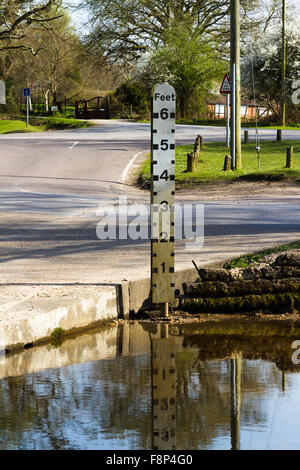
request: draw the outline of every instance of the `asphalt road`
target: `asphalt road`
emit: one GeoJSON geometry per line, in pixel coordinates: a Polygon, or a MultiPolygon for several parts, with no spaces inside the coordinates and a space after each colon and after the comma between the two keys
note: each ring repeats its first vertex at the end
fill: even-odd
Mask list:
{"type": "MultiPolygon", "coordinates": [[[[1,227],[0,244],[1,282],[119,282],[123,279],[138,279],[149,275],[149,240],[98,240],[96,234],[96,228],[99,218],[99,210],[105,205],[117,202],[119,196],[127,196],[131,202],[149,202],[149,194],[135,189],[127,183],[127,175],[149,149],[150,125],[113,121],[101,121],[97,127],[78,130],[28,134],[0,135],[0,205],[1,227]]],[[[300,195],[294,193],[292,197],[268,198],[261,196],[258,200],[252,197],[238,201],[209,201],[205,205],[204,247],[188,251],[183,241],[177,241],[176,268],[191,267],[191,259],[196,259],[200,264],[227,258],[245,252],[300,238],[300,195]]],[[[177,144],[193,142],[197,134],[202,134],[207,142],[225,140],[225,129],[218,127],[176,126],[176,140],[177,144]]],[[[284,139],[300,139],[300,131],[284,131],[284,139]]],[[[276,130],[262,130],[260,138],[275,139],[276,130]]],[[[250,139],[254,139],[254,130],[250,128],[250,139]]],[[[201,201],[201,194],[193,199],[201,201]]],[[[177,200],[183,204],[184,196],[177,200]]]]}
{"type": "MultiPolygon", "coordinates": [[[[150,142],[150,125],[117,121],[98,121],[99,126],[85,129],[41,133],[15,134],[0,135],[0,172],[1,210],[19,209],[23,212],[39,210],[47,211],[47,207],[60,212],[64,209],[66,213],[86,205],[90,207],[95,201],[112,199],[128,190],[125,179],[128,168],[142,157],[143,151],[149,150],[150,142]],[[71,194],[74,198],[65,198],[71,194]]],[[[203,134],[205,141],[218,141],[225,140],[225,128],[177,125],[176,130],[176,144],[192,143],[198,134],[203,134]]],[[[275,140],[276,130],[261,130],[260,135],[262,139],[275,140]]],[[[300,131],[284,131],[284,139],[300,139],[300,131]]],[[[255,130],[250,128],[249,139],[255,139],[255,130]]]]}

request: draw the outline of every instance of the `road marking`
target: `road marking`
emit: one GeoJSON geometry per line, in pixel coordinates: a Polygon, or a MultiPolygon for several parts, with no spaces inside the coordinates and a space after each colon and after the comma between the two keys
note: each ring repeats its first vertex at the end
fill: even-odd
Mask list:
{"type": "Polygon", "coordinates": [[[75,141],[72,145],[68,147],[69,150],[73,149],[79,142],[80,141],[75,141]]]}
{"type": "Polygon", "coordinates": [[[139,155],[146,153],[146,151],[143,151],[139,152],[133,156],[123,171],[122,176],[122,181],[125,181],[127,177],[128,173],[132,166],[135,161],[139,155]]]}

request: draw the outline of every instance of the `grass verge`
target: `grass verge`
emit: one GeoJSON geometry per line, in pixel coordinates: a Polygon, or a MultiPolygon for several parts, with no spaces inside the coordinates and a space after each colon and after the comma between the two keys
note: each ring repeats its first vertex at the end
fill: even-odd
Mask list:
{"type": "MultiPolygon", "coordinates": [[[[255,142],[250,142],[246,144],[242,144],[242,159],[243,169],[236,171],[223,171],[223,168],[225,155],[230,153],[230,151],[223,142],[205,143],[201,149],[198,166],[194,173],[186,172],[187,160],[187,153],[193,152],[193,145],[177,146],[175,156],[175,179],[177,188],[194,187],[202,183],[207,183],[221,181],[243,180],[262,181],[296,180],[300,178],[300,141],[261,141],[260,172],[258,169],[258,163],[255,142]],[[293,169],[285,168],[286,162],[286,148],[293,145],[294,150],[293,169]]],[[[142,164],[138,178],[138,185],[144,188],[150,187],[150,157],[142,164]]]]}
{"type": "Polygon", "coordinates": [[[290,251],[295,250],[300,250],[300,240],[291,243],[274,247],[267,249],[254,253],[242,255],[224,264],[224,269],[243,268],[249,267],[255,262],[259,262],[263,257],[267,255],[290,251]]]}
{"type": "Polygon", "coordinates": [[[35,126],[29,125],[27,128],[25,122],[20,120],[0,120],[0,134],[18,133],[31,132],[41,131],[43,130],[42,126],[35,126]]]}
{"type": "Polygon", "coordinates": [[[45,119],[43,125],[46,131],[47,130],[55,130],[74,129],[91,127],[94,125],[93,124],[87,121],[82,121],[74,119],[68,118],[60,118],[50,117],[45,119]]]}
{"type": "MultiPolygon", "coordinates": [[[[191,120],[183,119],[176,119],[176,124],[190,125],[209,126],[226,127],[226,119],[219,118],[221,119],[189,119],[191,120]]],[[[270,124],[264,121],[261,121],[257,123],[259,128],[270,129],[295,130],[300,130],[300,123],[291,124],[286,126],[281,126],[274,124],[270,124]]],[[[240,124],[242,128],[256,128],[256,121],[244,121],[240,124]]]]}
{"type": "Polygon", "coordinates": [[[93,126],[94,125],[87,121],[80,121],[75,119],[55,117],[30,117],[30,124],[27,128],[25,120],[19,119],[4,119],[0,120],[0,134],[18,133],[35,132],[41,132],[51,130],[56,130],[73,129],[84,128],[93,126]]]}

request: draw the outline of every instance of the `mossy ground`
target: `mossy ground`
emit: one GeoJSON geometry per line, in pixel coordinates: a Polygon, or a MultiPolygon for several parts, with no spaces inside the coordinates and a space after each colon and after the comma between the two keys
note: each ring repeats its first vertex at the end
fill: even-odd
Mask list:
{"type": "Polygon", "coordinates": [[[258,262],[265,256],[272,254],[280,253],[290,251],[296,250],[300,250],[300,241],[296,241],[291,243],[277,246],[257,252],[244,255],[242,255],[226,263],[224,266],[225,269],[241,268],[245,268],[251,266],[254,262],[258,262]]]}

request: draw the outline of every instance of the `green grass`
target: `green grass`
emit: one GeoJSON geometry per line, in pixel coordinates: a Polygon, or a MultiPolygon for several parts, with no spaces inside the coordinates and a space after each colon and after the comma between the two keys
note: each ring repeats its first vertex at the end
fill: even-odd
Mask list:
{"type": "MultiPolygon", "coordinates": [[[[218,126],[216,127],[222,126],[222,127],[226,126],[226,119],[176,119],[177,124],[193,125],[208,126],[218,126]]],[[[281,126],[274,124],[270,124],[264,121],[260,121],[258,124],[258,128],[269,129],[295,130],[300,130],[300,123],[291,124],[286,126],[281,126]]],[[[252,121],[242,121],[241,126],[244,128],[256,128],[256,122],[252,121]]]]}
{"type": "MultiPolygon", "coordinates": [[[[176,124],[200,126],[209,126],[226,127],[226,119],[221,118],[219,119],[196,119],[194,118],[190,119],[186,119],[176,118],[176,124]]],[[[258,128],[267,129],[271,129],[294,130],[300,130],[300,123],[290,124],[286,126],[280,126],[275,124],[271,124],[261,120],[258,124],[258,128]]],[[[256,121],[242,121],[241,126],[243,128],[256,128],[256,121]]],[[[150,123],[151,121],[147,119],[140,117],[136,117],[131,121],[142,123],[150,123]]]]}
{"type": "Polygon", "coordinates": [[[68,118],[54,117],[50,117],[45,119],[44,126],[46,130],[74,129],[79,128],[85,128],[93,126],[93,124],[92,124],[87,121],[82,121],[74,119],[68,118]]]}
{"type": "Polygon", "coordinates": [[[19,120],[0,120],[0,134],[16,133],[33,132],[43,130],[43,128],[30,125],[26,128],[26,122],[19,120]]]}
{"type": "Polygon", "coordinates": [[[296,241],[288,244],[282,245],[267,249],[254,253],[250,254],[242,255],[228,262],[223,267],[227,269],[239,268],[243,268],[251,266],[254,262],[258,262],[261,258],[267,255],[275,253],[279,253],[294,250],[300,250],[300,241],[296,241]]]}
{"type": "Polygon", "coordinates": [[[26,121],[19,119],[0,119],[0,134],[32,132],[54,130],[72,129],[83,128],[93,126],[94,125],[87,121],[81,121],[74,119],[69,118],[53,117],[30,117],[29,121],[29,125],[30,126],[26,127],[26,121]]]}
{"type": "MultiPolygon", "coordinates": [[[[225,155],[231,153],[225,144],[221,142],[204,144],[200,153],[198,167],[194,173],[186,172],[187,160],[187,154],[193,151],[193,145],[177,146],[175,158],[175,178],[177,187],[191,187],[196,186],[200,183],[219,181],[231,181],[240,178],[252,180],[266,180],[295,179],[300,178],[300,141],[284,141],[281,142],[261,141],[260,169],[258,172],[258,161],[254,141],[247,144],[242,144],[242,170],[224,172],[223,168],[225,155]],[[293,145],[294,149],[293,169],[289,169],[285,168],[286,160],[286,148],[293,145]]],[[[149,186],[150,178],[150,156],[142,165],[139,176],[139,183],[144,187],[149,186]]]]}

